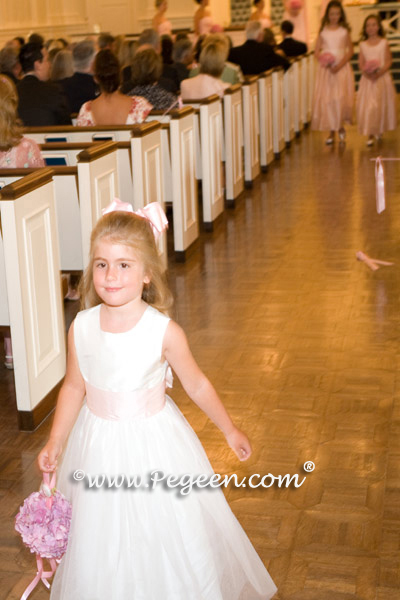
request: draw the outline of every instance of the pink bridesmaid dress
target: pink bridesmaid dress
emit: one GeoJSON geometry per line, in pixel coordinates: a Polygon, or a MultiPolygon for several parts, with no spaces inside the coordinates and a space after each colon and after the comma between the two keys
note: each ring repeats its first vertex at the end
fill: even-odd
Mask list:
{"type": "MultiPolygon", "coordinates": [[[[348,61],[338,72],[332,73],[331,69],[320,64],[317,65],[312,114],[312,129],[322,131],[338,131],[345,123],[352,123],[354,100],[354,74],[348,61]]],[[[335,57],[335,64],[341,61],[347,49],[348,31],[344,26],[333,30],[324,28],[320,34],[321,38],[321,54],[328,53],[335,57]]]]}
{"type": "MultiPolygon", "coordinates": [[[[386,131],[395,130],[397,125],[396,110],[396,93],[390,71],[388,71],[376,80],[372,80],[363,75],[360,80],[359,89],[357,95],[357,119],[359,132],[364,135],[372,135],[379,136],[386,131]]],[[[366,41],[360,42],[360,50],[367,62],[374,61],[382,67],[385,62],[385,56],[388,43],[383,37],[377,45],[371,45],[366,41]]]]}

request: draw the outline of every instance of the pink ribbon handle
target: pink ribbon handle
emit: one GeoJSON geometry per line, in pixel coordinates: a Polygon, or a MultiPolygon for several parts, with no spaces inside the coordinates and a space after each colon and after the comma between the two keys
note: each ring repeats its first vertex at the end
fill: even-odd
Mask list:
{"type": "Polygon", "coordinates": [[[38,555],[36,555],[37,567],[37,573],[35,577],[25,590],[22,596],[21,595],[21,600],[27,600],[27,599],[33,590],[38,584],[41,580],[49,590],[50,585],[47,579],[53,576],[57,568],[57,564],[55,559],[49,559],[51,571],[43,571],[43,559],[38,555]]]}
{"type": "Polygon", "coordinates": [[[385,192],[384,171],[382,162],[381,157],[377,157],[375,163],[375,169],[376,191],[376,205],[378,214],[382,213],[385,209],[385,192]]]}

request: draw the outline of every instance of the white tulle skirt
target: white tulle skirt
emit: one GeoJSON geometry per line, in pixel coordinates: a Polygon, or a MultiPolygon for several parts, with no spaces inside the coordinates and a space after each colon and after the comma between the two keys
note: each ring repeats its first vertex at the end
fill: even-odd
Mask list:
{"type": "Polygon", "coordinates": [[[246,535],[230,509],[221,490],[207,488],[182,496],[174,489],[166,489],[159,484],[154,490],[147,488],[89,489],[87,481],[74,481],[73,473],[78,470],[91,475],[107,474],[113,476],[120,474],[147,476],[151,471],[157,470],[169,475],[196,474],[214,474],[198,437],[169,397],[163,410],[152,417],[114,421],[96,416],[84,405],[71,434],[58,476],[58,487],[72,503],[73,513],[68,549],[59,566],[52,585],[51,600],[268,600],[276,593],[276,587],[246,535]]]}

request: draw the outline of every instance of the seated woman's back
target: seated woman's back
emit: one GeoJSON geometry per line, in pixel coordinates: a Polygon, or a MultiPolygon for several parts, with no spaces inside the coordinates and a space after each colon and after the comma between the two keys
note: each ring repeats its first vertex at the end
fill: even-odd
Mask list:
{"type": "Polygon", "coordinates": [[[112,124],[110,123],[121,125],[126,124],[132,105],[132,98],[119,93],[106,96],[101,95],[101,96],[91,102],[91,110],[95,123],[99,125],[112,124]]]}
{"type": "Polygon", "coordinates": [[[119,91],[120,79],[120,68],[119,61],[110,50],[104,49],[97,53],[94,65],[94,72],[95,80],[99,85],[101,93],[96,99],[85,103],[81,108],[78,115],[77,122],[77,126],[108,125],[119,125],[139,123],[145,120],[152,107],[150,103],[143,98],[126,96],[119,91]]]}

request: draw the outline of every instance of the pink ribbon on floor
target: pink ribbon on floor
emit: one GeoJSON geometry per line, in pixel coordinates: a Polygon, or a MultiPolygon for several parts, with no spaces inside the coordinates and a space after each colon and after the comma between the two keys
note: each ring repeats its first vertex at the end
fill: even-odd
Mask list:
{"type": "Polygon", "coordinates": [[[380,265],[387,266],[391,266],[395,263],[391,262],[385,261],[370,258],[368,255],[361,251],[357,251],[356,256],[357,260],[364,262],[370,269],[374,271],[378,270],[380,265]]]}
{"type": "Polygon", "coordinates": [[[156,241],[160,236],[168,227],[168,221],[164,211],[158,202],[153,202],[148,204],[139,210],[135,211],[130,203],[123,202],[117,198],[114,199],[102,212],[103,216],[111,212],[117,211],[130,212],[144,218],[149,221],[152,227],[156,241]]]}

